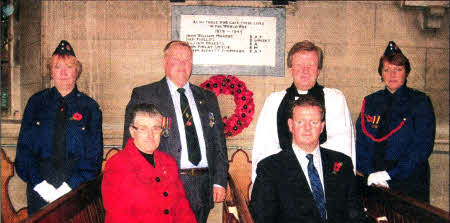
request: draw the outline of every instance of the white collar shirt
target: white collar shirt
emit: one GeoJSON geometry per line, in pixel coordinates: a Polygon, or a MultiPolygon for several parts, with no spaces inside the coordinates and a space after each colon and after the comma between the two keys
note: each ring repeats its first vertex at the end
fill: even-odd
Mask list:
{"type": "Polygon", "coordinates": [[[183,87],[185,90],[185,94],[188,100],[194,123],[199,143],[201,155],[201,160],[197,166],[193,164],[188,160],[188,156],[187,143],[184,125],[180,103],[180,94],[177,90],[178,88],[173,82],[166,78],[170,93],[174,106],[175,110],[178,129],[179,131],[181,144],[182,148],[181,152],[180,169],[199,168],[204,168],[208,167],[206,155],[206,148],[201,121],[194,97],[188,81],[183,87]]]}
{"type": "MultiPolygon", "coordinates": [[[[295,155],[300,164],[304,174],[306,178],[311,191],[311,185],[308,173],[308,168],[307,168],[309,161],[306,157],[307,153],[301,149],[295,144],[293,142],[292,147],[295,155]]],[[[320,148],[318,145],[317,148],[311,153],[313,156],[313,163],[318,173],[322,186],[323,191],[325,196],[324,180],[323,177],[323,172],[321,156],[320,148]]]]}

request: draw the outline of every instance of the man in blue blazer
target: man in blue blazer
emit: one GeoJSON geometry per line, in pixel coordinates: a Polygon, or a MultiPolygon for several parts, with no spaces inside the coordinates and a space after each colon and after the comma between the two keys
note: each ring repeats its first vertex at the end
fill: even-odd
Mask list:
{"type": "Polygon", "coordinates": [[[192,50],[188,43],[181,41],[170,41],[164,49],[164,65],[166,77],[159,81],[133,89],[132,95],[126,109],[124,131],[124,146],[130,137],[128,130],[131,120],[130,108],[135,104],[144,103],[155,104],[163,115],[163,126],[164,130],[160,145],[159,150],[167,153],[174,157],[180,168],[180,177],[184,185],[187,197],[193,210],[198,222],[206,222],[210,209],[214,207],[214,202],[220,202],[224,200],[228,173],[228,162],[224,132],[224,126],[215,94],[209,91],[189,83],[192,67],[192,50]]]}
{"type": "Polygon", "coordinates": [[[357,190],[357,185],[353,170],[351,158],[344,154],[323,148],[319,146],[319,137],[325,125],[325,106],[310,95],[301,95],[294,103],[291,108],[288,121],[289,129],[293,136],[292,143],[292,149],[287,149],[264,159],[258,164],[257,174],[252,193],[250,204],[250,209],[255,222],[305,222],[334,222],[338,223],[347,222],[365,222],[362,205],[357,190]]]}

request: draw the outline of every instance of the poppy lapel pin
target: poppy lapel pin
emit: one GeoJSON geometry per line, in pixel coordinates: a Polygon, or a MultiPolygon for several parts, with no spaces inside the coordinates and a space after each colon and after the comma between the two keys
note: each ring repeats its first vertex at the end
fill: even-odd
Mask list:
{"type": "Polygon", "coordinates": [[[332,174],[337,174],[340,170],[343,164],[342,162],[335,162],[333,166],[333,170],[332,174]]]}
{"type": "Polygon", "coordinates": [[[69,119],[72,120],[81,121],[83,117],[82,114],[81,114],[77,112],[75,113],[74,113],[72,117],[69,119]]]}

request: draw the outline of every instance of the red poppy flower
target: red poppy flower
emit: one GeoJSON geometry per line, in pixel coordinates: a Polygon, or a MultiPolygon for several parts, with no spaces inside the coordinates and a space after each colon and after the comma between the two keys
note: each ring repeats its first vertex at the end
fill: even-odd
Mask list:
{"type": "Polygon", "coordinates": [[[335,162],[333,168],[333,174],[335,174],[339,172],[341,167],[342,167],[342,162],[335,162]]]}
{"type": "Polygon", "coordinates": [[[83,118],[82,114],[78,113],[77,111],[73,116],[73,118],[72,116],[73,120],[75,120],[79,121],[83,118]]]}

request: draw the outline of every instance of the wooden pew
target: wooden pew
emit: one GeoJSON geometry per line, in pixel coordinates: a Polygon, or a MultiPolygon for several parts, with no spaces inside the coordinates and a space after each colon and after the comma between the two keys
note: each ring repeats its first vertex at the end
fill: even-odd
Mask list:
{"type": "Polygon", "coordinates": [[[81,185],[67,194],[46,206],[36,213],[23,221],[25,223],[46,223],[63,222],[82,223],[86,222],[93,223],[103,223],[105,218],[105,211],[103,207],[101,192],[101,185],[102,175],[101,175],[94,180],[81,185]]]}
{"type": "Polygon", "coordinates": [[[369,187],[364,185],[362,191],[362,199],[364,206],[367,210],[368,215],[374,218],[385,216],[388,220],[389,223],[446,223],[450,222],[450,216],[449,212],[443,210],[425,203],[418,201],[399,192],[377,187],[369,187]]]}
{"type": "MultiPolygon", "coordinates": [[[[389,223],[432,223],[437,222],[450,223],[450,216],[448,212],[430,205],[422,203],[400,193],[381,188],[362,186],[362,199],[368,215],[374,218],[382,216],[386,216],[389,223]]],[[[95,180],[87,183],[72,191],[50,204],[34,215],[24,220],[24,222],[103,222],[105,212],[104,211],[101,196],[101,176],[95,180]]],[[[232,156],[230,162],[230,179],[228,185],[227,195],[223,210],[223,223],[254,223],[248,210],[249,196],[249,190],[251,186],[251,162],[246,152],[239,149],[232,156]],[[235,208],[237,213],[235,216],[230,209],[235,208]]],[[[25,208],[15,212],[12,208],[7,191],[3,191],[7,186],[8,181],[14,172],[12,164],[5,155],[3,150],[1,150],[2,164],[2,223],[19,222],[28,216],[25,208]]],[[[119,151],[114,149],[106,154],[105,161],[119,151]]]]}
{"type": "Polygon", "coordinates": [[[237,222],[246,223],[253,223],[253,220],[251,216],[248,208],[249,200],[249,192],[251,185],[251,162],[248,156],[244,150],[239,149],[234,153],[229,161],[229,179],[226,199],[223,206],[223,223],[233,223],[237,222]],[[233,215],[230,210],[230,207],[232,211],[234,208],[237,212],[237,216],[233,215]]]}
{"type": "MultiPolygon", "coordinates": [[[[423,203],[400,193],[385,189],[374,187],[369,187],[362,183],[361,187],[363,204],[366,209],[369,216],[375,219],[378,217],[386,216],[389,223],[432,223],[436,222],[443,223],[450,222],[450,216],[449,212],[443,210],[428,204],[423,203]]],[[[249,194],[249,190],[251,186],[251,163],[245,151],[238,149],[232,156],[230,163],[230,171],[229,169],[230,178],[228,186],[227,195],[224,205],[223,216],[223,223],[234,222],[253,222],[248,210],[249,194]],[[238,213],[236,218],[228,209],[230,207],[235,207],[238,213]]]]}
{"type": "Polygon", "coordinates": [[[24,207],[16,212],[14,209],[9,196],[8,189],[8,185],[10,180],[14,175],[14,165],[9,159],[6,155],[5,151],[0,148],[1,168],[1,222],[6,223],[15,223],[27,218],[28,214],[28,210],[24,207]]]}
{"type": "Polygon", "coordinates": [[[253,223],[253,220],[248,207],[248,201],[245,197],[243,191],[234,183],[234,179],[230,176],[229,183],[230,191],[232,198],[232,202],[236,207],[239,219],[238,223],[239,222],[244,223],[253,223]]]}
{"type": "MultiPolygon", "coordinates": [[[[2,195],[1,200],[2,204],[1,211],[1,222],[5,223],[28,222],[103,222],[104,218],[104,212],[101,194],[101,175],[95,180],[82,185],[60,198],[43,208],[32,216],[28,216],[27,208],[23,208],[16,212],[14,209],[9,196],[8,189],[8,185],[10,178],[14,176],[14,165],[7,157],[3,149],[0,149],[1,161],[1,191],[2,195]]],[[[108,150],[102,163],[102,171],[107,160],[118,152],[119,150],[115,148],[108,150]]]]}

